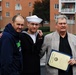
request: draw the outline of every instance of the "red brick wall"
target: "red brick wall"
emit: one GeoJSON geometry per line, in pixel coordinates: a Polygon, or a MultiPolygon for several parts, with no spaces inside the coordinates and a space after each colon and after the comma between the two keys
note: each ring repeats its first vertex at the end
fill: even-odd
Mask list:
{"type": "Polygon", "coordinates": [[[25,17],[29,15],[30,14],[28,13],[33,11],[33,7],[34,1],[39,1],[37,0],[2,0],[1,2],[2,10],[1,14],[3,18],[4,19],[0,20],[0,28],[6,27],[5,26],[6,24],[10,22],[12,17],[16,14],[19,13],[23,15],[25,17]],[[20,3],[22,7],[22,10],[15,10],[15,5],[18,3],[20,3]],[[10,3],[10,7],[8,8],[7,9],[5,5],[7,1],[8,2],[10,3]],[[10,12],[10,17],[6,17],[5,14],[6,16],[6,12],[10,12]],[[29,7],[29,2],[33,3],[32,4],[32,7],[29,7]]]}
{"type": "Polygon", "coordinates": [[[54,1],[50,0],[50,31],[54,31],[55,29],[55,21],[54,16],[55,14],[59,14],[58,9],[56,9],[55,10],[54,5],[60,3],[58,1],[60,0],[52,0],[54,1]]]}

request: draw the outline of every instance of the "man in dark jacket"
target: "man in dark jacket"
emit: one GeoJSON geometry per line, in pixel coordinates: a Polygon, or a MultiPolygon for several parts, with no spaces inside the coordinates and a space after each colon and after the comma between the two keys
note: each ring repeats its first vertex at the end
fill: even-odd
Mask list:
{"type": "Polygon", "coordinates": [[[40,56],[39,55],[40,51],[43,41],[43,39],[42,32],[40,31],[37,32],[38,29],[40,25],[39,25],[42,20],[42,19],[38,17],[35,15],[27,17],[26,16],[27,24],[28,28],[23,31],[21,35],[21,43],[23,58],[23,70],[22,75],[40,75],[40,56]]]}
{"type": "Polygon", "coordinates": [[[12,20],[12,23],[7,24],[3,32],[3,34],[1,38],[1,42],[0,43],[1,43],[0,47],[1,45],[1,49],[0,52],[1,50],[0,55],[0,63],[1,67],[0,65],[1,69],[1,75],[20,75],[20,73],[22,69],[22,57],[20,43],[19,39],[19,35],[22,30],[24,26],[24,18],[20,15],[15,15],[12,20]]]}

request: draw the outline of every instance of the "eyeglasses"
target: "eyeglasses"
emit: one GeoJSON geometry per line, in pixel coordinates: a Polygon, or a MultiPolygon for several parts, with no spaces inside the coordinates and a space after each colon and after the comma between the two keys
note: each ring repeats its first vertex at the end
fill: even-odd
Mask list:
{"type": "Polygon", "coordinates": [[[62,24],[66,25],[68,23],[58,23],[60,25],[64,25],[62,24]]]}
{"type": "Polygon", "coordinates": [[[36,26],[40,25],[37,23],[30,23],[33,27],[35,25],[36,26]]]}

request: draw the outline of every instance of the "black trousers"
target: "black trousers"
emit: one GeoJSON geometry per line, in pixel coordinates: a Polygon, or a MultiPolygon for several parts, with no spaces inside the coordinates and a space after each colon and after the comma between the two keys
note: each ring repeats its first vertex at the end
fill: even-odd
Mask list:
{"type": "Polygon", "coordinates": [[[20,75],[40,75],[40,73],[23,73],[20,75]]]}

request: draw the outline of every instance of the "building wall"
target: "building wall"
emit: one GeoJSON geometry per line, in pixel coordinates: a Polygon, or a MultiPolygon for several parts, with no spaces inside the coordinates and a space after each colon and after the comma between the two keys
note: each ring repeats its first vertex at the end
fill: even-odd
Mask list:
{"type": "Polygon", "coordinates": [[[50,31],[54,31],[55,29],[55,18],[54,18],[56,14],[59,14],[58,9],[55,9],[55,4],[58,4],[58,0],[52,0],[54,1],[50,0],[50,31]]]}
{"type": "Polygon", "coordinates": [[[0,13],[1,17],[2,15],[2,20],[0,20],[0,28],[4,28],[5,27],[7,23],[11,22],[12,17],[16,14],[19,13],[25,17],[29,15],[30,14],[28,13],[33,11],[33,5],[35,1],[39,1],[37,0],[2,0],[0,3],[2,7],[2,11],[0,13]],[[21,4],[22,8],[22,10],[15,10],[15,6],[17,3],[21,4]],[[7,9],[6,5],[6,2],[9,2],[10,4],[10,5],[7,9]],[[6,17],[6,12],[10,12],[10,16],[8,17],[6,17]],[[29,6],[29,2],[31,2],[31,6],[29,6]]]}

